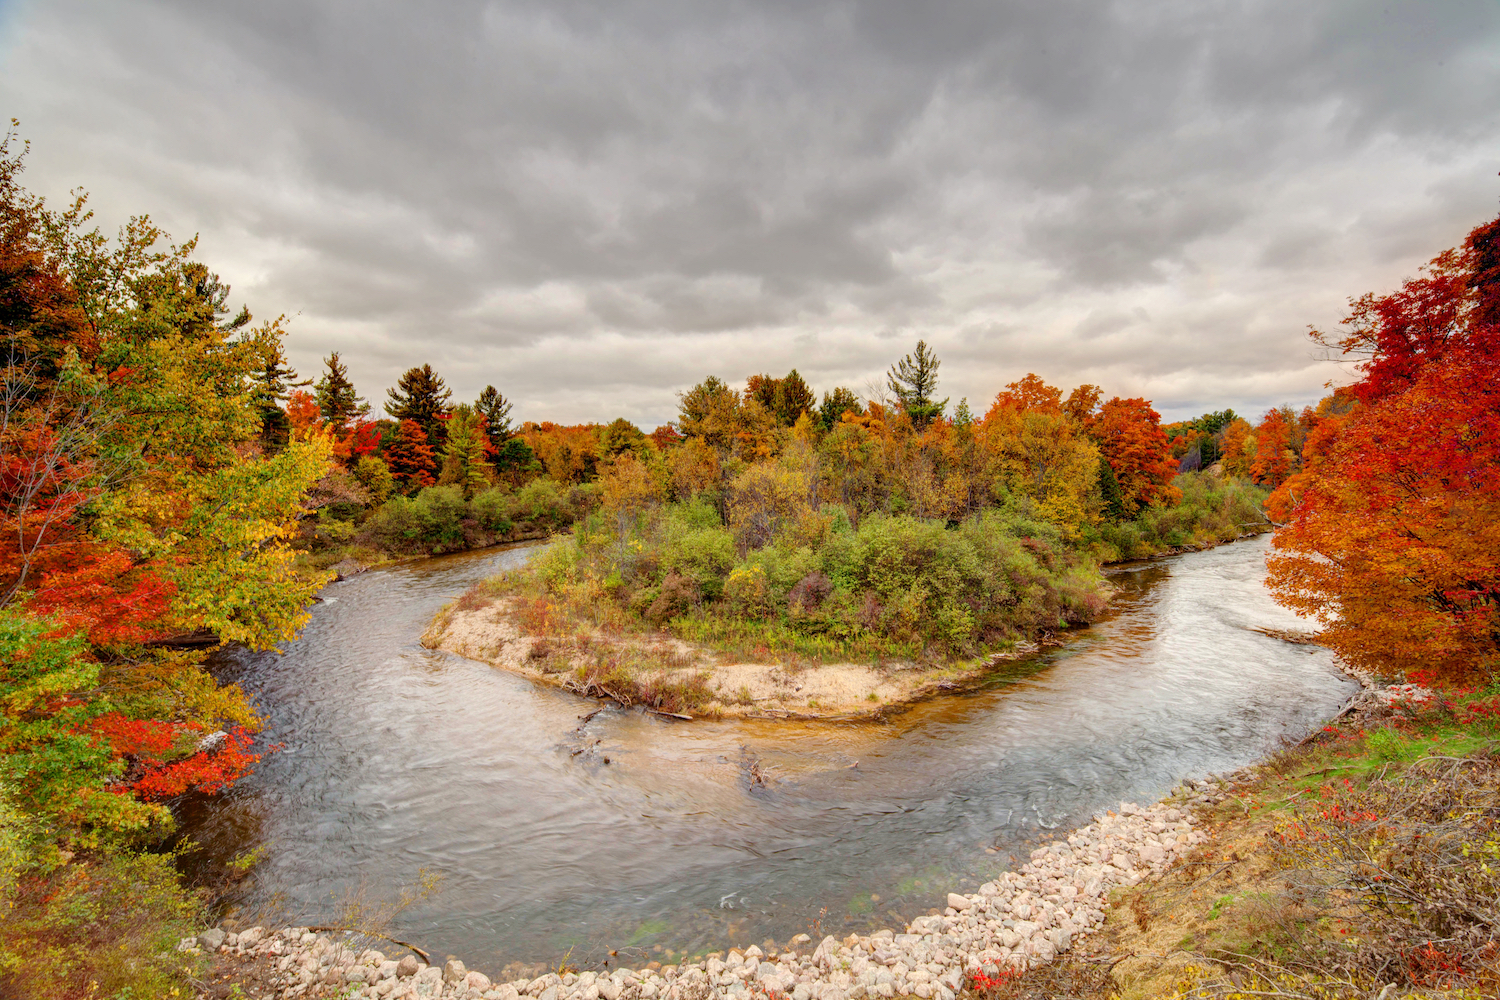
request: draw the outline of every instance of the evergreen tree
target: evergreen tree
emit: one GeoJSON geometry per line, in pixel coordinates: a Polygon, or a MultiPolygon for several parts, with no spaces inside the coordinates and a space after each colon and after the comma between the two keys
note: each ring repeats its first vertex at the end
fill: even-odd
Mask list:
{"type": "Polygon", "coordinates": [[[493,385],[487,385],[475,405],[475,409],[485,421],[484,430],[491,444],[492,450],[511,437],[512,429],[510,417],[512,405],[493,385]]]}
{"type": "Polygon", "coordinates": [[[261,419],[260,440],[266,455],[275,455],[285,448],[290,438],[290,423],[282,405],[288,398],[290,389],[311,385],[310,380],[298,380],[298,374],[288,365],[280,338],[264,338],[261,345],[261,364],[252,377],[252,402],[261,419]]]}
{"type": "Polygon", "coordinates": [[[446,439],[442,454],[442,466],[439,485],[459,485],[467,499],[490,484],[486,459],[487,440],[483,429],[484,417],[466,404],[459,404],[449,417],[446,439]]]}
{"type": "Polygon", "coordinates": [[[818,410],[818,417],[825,430],[830,430],[838,424],[845,412],[860,412],[862,408],[860,401],[853,391],[843,387],[836,387],[833,391],[824,393],[821,405],[818,410]]]}
{"type": "Polygon", "coordinates": [[[887,384],[918,429],[924,429],[934,417],[941,416],[949,400],[935,401],[934,396],[938,382],[937,373],[941,362],[923,340],[919,340],[915,352],[904,357],[887,372],[887,384]]]}
{"type": "Polygon", "coordinates": [[[965,428],[972,426],[975,421],[973,414],[968,405],[966,397],[960,401],[953,418],[954,427],[965,428]]]}
{"type": "Polygon", "coordinates": [[[1127,516],[1123,494],[1114,471],[1109,463],[1101,458],[1098,464],[1098,483],[1103,503],[1105,517],[1112,523],[1121,523],[1127,516]]]}
{"type": "Polygon", "coordinates": [[[341,361],[339,352],[334,352],[325,360],[326,372],[315,385],[315,395],[321,415],[335,433],[342,432],[353,419],[368,415],[370,408],[368,403],[358,396],[354,386],[347,376],[347,368],[341,361]]]}
{"type": "Polygon", "coordinates": [[[451,392],[429,363],[410,369],[401,376],[396,387],[388,390],[388,400],[385,405],[386,412],[398,420],[413,420],[426,432],[428,444],[435,448],[441,445],[444,434],[443,418],[448,411],[447,402],[451,397],[451,392]]]}

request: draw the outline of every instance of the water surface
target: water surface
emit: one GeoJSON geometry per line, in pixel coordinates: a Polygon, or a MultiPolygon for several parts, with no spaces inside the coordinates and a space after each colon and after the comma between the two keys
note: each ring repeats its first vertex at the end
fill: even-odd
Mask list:
{"type": "Polygon", "coordinates": [[[1150,800],[1185,776],[1238,767],[1319,723],[1354,690],[1321,648],[1280,642],[1253,629],[1298,629],[1300,621],[1272,603],[1263,586],[1266,538],[1116,571],[1119,594],[1107,619],[978,693],[935,699],[879,723],[675,722],[611,707],[580,723],[600,705],[416,643],[435,611],[475,581],[527,558],[526,548],[435,560],[369,573],[327,588],[302,636],[281,654],[220,653],[220,674],[245,686],[269,719],[264,741],[284,746],[229,795],[188,817],[189,834],[222,857],[264,843],[267,853],[241,903],[247,915],[270,905],[307,920],[329,919],[352,893],[387,899],[426,870],[444,876],[442,893],[398,917],[399,935],[493,972],[512,960],[600,960],[608,950],[696,951],[799,933],[890,926],[931,909],[952,888],[984,882],[1046,831],[1073,826],[1122,799],[1150,800]],[[749,778],[752,760],[769,781],[763,788],[749,778]]]}

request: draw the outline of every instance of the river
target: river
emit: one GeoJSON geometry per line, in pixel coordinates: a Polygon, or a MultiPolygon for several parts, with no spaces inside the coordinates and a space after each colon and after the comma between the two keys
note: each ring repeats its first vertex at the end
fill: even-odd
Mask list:
{"type": "Polygon", "coordinates": [[[398,915],[392,933],[494,973],[513,960],[596,963],[616,948],[621,963],[813,933],[895,926],[939,904],[949,889],[971,890],[1045,838],[1125,799],[1151,801],[1183,777],[1236,768],[1316,726],[1356,689],[1319,647],[1286,643],[1253,630],[1305,627],[1271,601],[1264,585],[1265,537],[1112,572],[1118,594],[1108,616],[1061,647],[1010,668],[983,691],[934,699],[878,723],[678,722],[610,707],[579,725],[599,705],[456,656],[422,648],[416,641],[435,611],[474,582],[527,558],[526,548],[430,560],[362,575],[327,588],[302,636],[279,653],[222,652],[214,663],[221,678],[242,683],[268,719],[263,742],[282,746],[233,791],[185,816],[185,832],[221,859],[261,845],[265,855],[236,901],[240,915],[328,921],[352,901],[388,901],[427,872],[442,876],[441,891],[398,915]],[[752,760],[767,783],[751,781],[752,760]]]}

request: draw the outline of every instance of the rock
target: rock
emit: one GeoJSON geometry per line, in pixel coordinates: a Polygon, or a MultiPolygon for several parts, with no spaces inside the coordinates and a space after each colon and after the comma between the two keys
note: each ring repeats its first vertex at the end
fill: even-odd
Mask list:
{"type": "Polygon", "coordinates": [[[947,905],[957,911],[962,912],[968,910],[972,905],[971,901],[965,896],[955,893],[949,893],[947,897],[947,905]]]}
{"type": "Polygon", "coordinates": [[[405,978],[415,976],[419,969],[419,963],[417,958],[413,955],[408,955],[399,960],[395,969],[395,975],[401,978],[405,978]]]}
{"type": "Polygon", "coordinates": [[[255,926],[239,932],[238,937],[238,946],[249,949],[260,943],[264,938],[266,933],[264,928],[259,926],[255,926]]]}
{"type": "Polygon", "coordinates": [[[201,933],[198,937],[198,943],[205,951],[213,953],[223,944],[226,936],[224,930],[217,928],[212,928],[201,933]]]}
{"type": "Polygon", "coordinates": [[[452,984],[463,980],[467,974],[466,966],[461,960],[451,959],[444,964],[442,971],[442,980],[446,983],[452,984]]]}
{"type": "Polygon", "coordinates": [[[745,950],[743,954],[746,959],[756,958],[755,959],[765,958],[765,953],[759,947],[752,945],[745,950]]]}
{"type": "Polygon", "coordinates": [[[555,985],[548,985],[539,995],[538,1000],[557,1000],[560,987],[555,985]]]}
{"type": "Polygon", "coordinates": [[[366,571],[369,567],[354,558],[346,558],[330,568],[335,574],[335,582],[342,581],[366,571]]]}
{"type": "Polygon", "coordinates": [[[481,992],[491,989],[492,984],[489,978],[484,974],[477,971],[468,971],[465,978],[465,983],[470,990],[481,992]]]}
{"type": "Polygon", "coordinates": [[[618,1000],[622,991],[622,987],[618,984],[610,980],[605,980],[598,983],[600,996],[607,1000],[618,1000]]]}

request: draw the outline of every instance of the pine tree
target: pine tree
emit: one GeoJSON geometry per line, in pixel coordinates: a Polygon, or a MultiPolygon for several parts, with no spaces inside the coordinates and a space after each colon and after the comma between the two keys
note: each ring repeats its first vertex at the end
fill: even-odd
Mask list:
{"type": "Polygon", "coordinates": [[[428,444],[435,448],[441,445],[444,434],[443,418],[448,411],[447,402],[451,397],[451,392],[429,363],[410,369],[401,376],[396,387],[388,390],[388,400],[385,405],[386,412],[397,419],[415,421],[426,433],[428,444]]]}
{"type": "Polygon", "coordinates": [[[290,390],[311,385],[310,380],[299,380],[296,371],[288,365],[280,338],[265,338],[261,345],[261,365],[252,377],[253,385],[251,393],[252,402],[261,419],[260,440],[266,455],[275,455],[285,448],[290,438],[291,426],[282,404],[287,400],[290,390]]]}
{"type": "Polygon", "coordinates": [[[358,396],[354,386],[347,376],[347,367],[341,362],[339,352],[334,352],[325,360],[326,374],[316,382],[315,393],[320,413],[328,425],[337,433],[342,432],[354,418],[367,416],[370,409],[369,404],[358,396]]]}
{"type": "Polygon", "coordinates": [[[492,385],[487,385],[476,402],[475,409],[485,422],[484,430],[491,444],[492,451],[505,441],[511,437],[512,431],[510,416],[513,405],[492,385]]]}
{"type": "Polygon", "coordinates": [[[904,357],[887,372],[887,384],[918,429],[924,429],[933,417],[941,416],[949,400],[933,401],[938,382],[937,373],[941,362],[924,342],[919,340],[915,352],[904,357]]]}
{"type": "Polygon", "coordinates": [[[467,499],[490,484],[486,459],[487,440],[483,429],[484,417],[466,404],[459,404],[449,418],[446,440],[442,453],[442,468],[439,485],[459,485],[467,499]]]}

